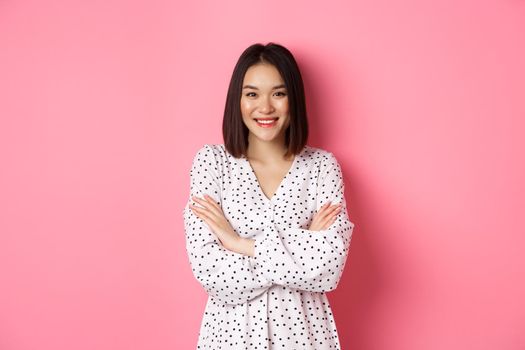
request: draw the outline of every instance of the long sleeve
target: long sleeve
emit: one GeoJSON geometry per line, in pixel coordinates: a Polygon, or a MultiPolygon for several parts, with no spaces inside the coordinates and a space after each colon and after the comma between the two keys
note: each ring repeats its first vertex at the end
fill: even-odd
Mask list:
{"type": "Polygon", "coordinates": [[[193,274],[209,295],[225,304],[242,304],[265,292],[273,284],[257,273],[254,258],[227,250],[222,245],[218,239],[205,222],[194,213],[188,205],[194,201],[190,198],[195,195],[201,198],[205,194],[211,196],[217,203],[221,203],[221,187],[222,179],[217,160],[212,147],[206,144],[197,153],[194,157],[190,174],[190,196],[183,211],[185,230],[186,248],[193,274]]]}
{"type": "Polygon", "coordinates": [[[254,257],[262,275],[267,279],[276,284],[311,292],[324,292],[333,290],[337,287],[345,265],[350,245],[354,224],[349,220],[344,193],[344,186],[342,170],[335,156],[329,152],[320,169],[319,181],[317,185],[317,211],[325,203],[330,200],[335,204],[341,202],[342,208],[335,220],[327,229],[318,231],[291,227],[281,227],[282,225],[271,223],[264,228],[264,235],[255,241],[254,257]]]}

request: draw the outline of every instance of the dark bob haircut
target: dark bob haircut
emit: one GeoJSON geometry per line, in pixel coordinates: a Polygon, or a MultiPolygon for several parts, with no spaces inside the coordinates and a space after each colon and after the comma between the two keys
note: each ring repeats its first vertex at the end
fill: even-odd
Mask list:
{"type": "Polygon", "coordinates": [[[308,137],[308,127],[304,88],[301,74],[298,66],[291,52],[283,46],[270,42],[266,46],[259,43],[249,46],[241,55],[235,67],[231,78],[227,95],[223,120],[223,136],[226,150],[235,157],[238,158],[242,155],[246,156],[249,130],[243,123],[240,105],[242,90],[242,85],[246,71],[253,65],[261,63],[271,64],[278,70],[284,81],[288,96],[290,123],[285,132],[285,142],[287,149],[286,156],[299,154],[306,144],[308,137]]]}

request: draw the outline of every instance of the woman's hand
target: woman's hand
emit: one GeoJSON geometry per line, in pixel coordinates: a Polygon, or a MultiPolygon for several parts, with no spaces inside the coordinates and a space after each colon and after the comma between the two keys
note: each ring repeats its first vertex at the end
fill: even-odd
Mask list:
{"type": "Polygon", "coordinates": [[[331,201],[325,203],[314,216],[312,223],[310,225],[309,230],[318,231],[327,229],[335,220],[337,216],[341,210],[341,203],[329,206],[331,201]]]}
{"type": "Polygon", "coordinates": [[[221,208],[210,195],[204,195],[204,199],[193,196],[192,199],[203,207],[201,207],[190,204],[190,207],[194,213],[206,223],[217,237],[225,248],[229,250],[236,251],[239,244],[242,239],[233,229],[229,222],[225,217],[221,208]]]}

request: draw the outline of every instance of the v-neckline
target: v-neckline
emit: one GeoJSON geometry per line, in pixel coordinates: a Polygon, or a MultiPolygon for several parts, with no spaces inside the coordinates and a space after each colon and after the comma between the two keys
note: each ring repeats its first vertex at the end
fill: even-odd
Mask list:
{"type": "Polygon", "coordinates": [[[252,177],[256,184],[260,195],[266,203],[267,202],[272,203],[276,197],[277,197],[289,175],[294,171],[299,158],[302,154],[306,146],[300,151],[300,153],[295,155],[291,165],[279,184],[279,185],[270,198],[267,197],[262,188],[255,172],[251,164],[246,156],[242,154],[242,159],[247,165],[249,169],[249,173],[251,173],[252,177]]]}

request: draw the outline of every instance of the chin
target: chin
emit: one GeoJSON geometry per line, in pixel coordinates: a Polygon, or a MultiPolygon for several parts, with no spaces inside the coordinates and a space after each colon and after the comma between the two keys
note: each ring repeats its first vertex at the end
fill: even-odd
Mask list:
{"type": "Polygon", "coordinates": [[[276,136],[269,136],[271,137],[265,136],[260,136],[255,134],[255,136],[256,138],[262,140],[260,141],[264,141],[268,142],[272,141],[278,137],[276,136]]]}
{"type": "Polygon", "coordinates": [[[258,133],[256,132],[252,134],[256,137],[255,138],[262,140],[260,141],[265,141],[267,142],[272,141],[278,138],[279,134],[279,133],[270,134],[258,133]]]}

